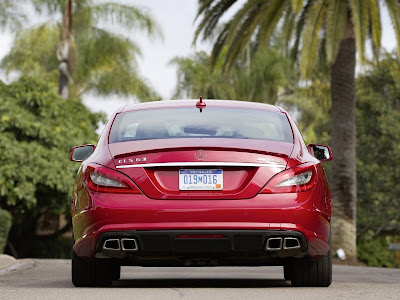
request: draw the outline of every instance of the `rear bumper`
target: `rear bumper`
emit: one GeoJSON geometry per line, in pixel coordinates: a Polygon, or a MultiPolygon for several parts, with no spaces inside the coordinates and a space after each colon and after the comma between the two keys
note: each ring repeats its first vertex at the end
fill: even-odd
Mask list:
{"type": "Polygon", "coordinates": [[[307,243],[305,237],[297,231],[261,230],[176,230],[144,231],[139,230],[135,231],[112,231],[101,234],[96,244],[96,257],[103,258],[112,258],[122,260],[131,265],[165,265],[174,266],[206,264],[217,265],[269,265],[282,259],[294,257],[304,257],[307,252],[307,243]]]}
{"type": "Polygon", "coordinates": [[[304,242],[301,246],[301,251],[296,251],[292,256],[307,254],[311,257],[319,257],[324,255],[330,250],[328,241],[330,224],[329,206],[324,204],[314,191],[307,192],[276,195],[266,194],[260,194],[251,199],[229,200],[156,200],[150,199],[144,195],[104,194],[88,192],[90,201],[88,206],[73,213],[73,224],[75,240],[74,250],[78,256],[84,259],[92,259],[97,253],[105,252],[101,250],[104,237],[115,235],[117,239],[126,236],[138,238],[139,251],[131,255],[157,256],[169,256],[189,254],[195,255],[197,251],[191,251],[184,253],[175,245],[183,241],[176,241],[176,236],[188,231],[202,233],[225,234],[227,239],[204,241],[195,240],[190,243],[183,242],[190,249],[201,249],[201,256],[214,255],[213,249],[221,249],[220,253],[226,255],[246,253],[240,249],[242,241],[237,245],[238,239],[247,240],[254,245],[248,250],[246,256],[250,253],[280,257],[274,253],[266,253],[264,249],[267,238],[278,233],[283,237],[287,234],[298,235],[304,242]],[[146,239],[151,240],[150,236],[158,236],[160,240],[159,250],[146,247],[146,239]]]}

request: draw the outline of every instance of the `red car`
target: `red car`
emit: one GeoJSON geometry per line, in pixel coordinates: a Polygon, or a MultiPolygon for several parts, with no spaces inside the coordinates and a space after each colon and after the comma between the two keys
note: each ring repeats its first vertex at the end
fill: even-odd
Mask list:
{"type": "Polygon", "coordinates": [[[201,100],[165,101],[126,106],[115,113],[106,126],[96,148],[93,144],[72,148],[71,161],[82,161],[72,193],[72,213],[74,244],[72,254],[72,282],[76,286],[109,285],[120,277],[120,266],[257,266],[280,265],[284,267],[284,277],[295,286],[330,286],[332,271],[330,243],[331,194],[321,161],[332,159],[329,146],[313,144],[306,146],[294,121],[283,108],[271,105],[238,101],[201,100]]]}

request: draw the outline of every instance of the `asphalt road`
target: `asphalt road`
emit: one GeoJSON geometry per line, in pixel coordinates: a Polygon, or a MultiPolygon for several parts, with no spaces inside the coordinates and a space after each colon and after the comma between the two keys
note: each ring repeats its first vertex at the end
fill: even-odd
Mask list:
{"type": "Polygon", "coordinates": [[[0,275],[0,299],[113,299],[117,300],[128,299],[228,299],[244,299],[248,300],[263,299],[385,299],[395,299],[400,300],[400,269],[391,269],[345,266],[334,265],[333,272],[333,284],[328,288],[293,288],[283,277],[282,267],[230,267],[170,268],[157,268],[123,267],[121,280],[114,282],[112,288],[76,288],[72,285],[70,275],[70,260],[33,260],[30,267],[23,268],[0,275]]]}

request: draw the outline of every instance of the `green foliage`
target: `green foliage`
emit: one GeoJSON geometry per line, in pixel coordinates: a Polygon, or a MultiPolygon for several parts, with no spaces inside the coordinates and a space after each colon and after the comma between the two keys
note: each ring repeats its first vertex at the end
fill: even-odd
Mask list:
{"type": "MultiPolygon", "coordinates": [[[[357,218],[357,254],[359,260],[371,266],[400,267],[394,261],[394,252],[388,250],[389,243],[398,242],[400,235],[400,220],[399,216],[400,206],[400,174],[397,167],[400,161],[400,128],[399,124],[400,116],[400,63],[396,55],[385,55],[380,61],[378,66],[370,64],[368,70],[357,79],[357,183],[358,187],[357,218]]],[[[295,117],[307,143],[314,142],[325,144],[330,144],[330,96],[329,79],[321,75],[319,80],[314,80],[312,84],[298,87],[293,93],[284,95],[280,101],[295,117]]],[[[329,169],[329,162],[324,167],[329,169]]]]}
{"type": "Polygon", "coordinates": [[[264,52],[259,52],[253,53],[248,46],[249,53],[244,57],[243,61],[237,61],[235,66],[229,74],[222,74],[217,68],[213,73],[211,70],[211,58],[204,52],[198,52],[190,57],[176,57],[170,63],[178,67],[178,81],[175,93],[173,98],[197,98],[200,96],[211,99],[231,99],[275,103],[278,93],[284,89],[284,87],[289,85],[292,74],[288,60],[275,49],[264,52]]]}
{"type": "Polygon", "coordinates": [[[400,160],[400,128],[399,124],[400,116],[400,63],[397,57],[387,54],[379,64],[379,68],[372,68],[358,79],[357,101],[357,113],[358,137],[357,141],[358,195],[358,217],[357,222],[359,239],[366,242],[373,232],[373,237],[400,234],[400,219],[399,215],[400,207],[400,174],[398,167],[400,160]],[[368,236],[363,238],[364,234],[368,236]]]}
{"type": "Polygon", "coordinates": [[[331,120],[330,115],[331,102],[330,91],[329,78],[325,78],[327,77],[320,73],[319,79],[314,79],[312,84],[306,84],[300,85],[291,92],[282,95],[279,100],[278,104],[283,106],[294,117],[306,143],[307,144],[311,143],[330,144],[330,137],[331,133],[330,124],[331,120]]]}
{"type": "Polygon", "coordinates": [[[26,30],[22,30],[17,33],[15,39],[14,44],[10,52],[3,59],[0,66],[8,73],[17,70],[26,75],[32,75],[43,78],[44,80],[55,83],[57,82],[59,76],[58,65],[58,61],[55,55],[57,48],[59,36],[58,27],[50,24],[44,24],[34,29],[26,30]],[[46,48],[42,46],[46,44],[46,48]]]}
{"type": "Polygon", "coordinates": [[[29,240],[30,235],[34,235],[37,228],[40,217],[45,213],[51,216],[69,213],[70,194],[79,165],[69,162],[69,154],[72,146],[89,143],[96,143],[98,137],[95,131],[100,121],[104,121],[104,115],[90,112],[78,98],[64,101],[58,96],[51,85],[30,77],[24,77],[10,85],[0,84],[0,207],[9,211],[13,217],[13,228],[9,236],[15,243],[22,234],[29,240]]]}
{"type": "MultiPolygon", "coordinates": [[[[129,5],[125,5],[112,2],[95,3],[95,1],[84,0],[86,1],[74,1],[73,10],[73,22],[69,56],[69,69],[72,80],[69,84],[71,98],[78,97],[87,92],[106,96],[115,94],[124,96],[131,95],[142,101],[158,100],[160,98],[138,71],[137,57],[141,54],[139,46],[130,38],[122,34],[117,34],[106,29],[117,25],[119,30],[124,29],[130,31],[134,29],[143,31],[150,37],[160,37],[161,33],[157,25],[146,10],[129,5]]],[[[50,0],[31,0],[38,13],[46,16],[50,21],[38,26],[18,31],[15,38],[13,46],[9,54],[4,57],[0,66],[8,73],[15,71],[21,74],[34,76],[50,82],[55,86],[58,86],[59,74],[58,68],[59,64],[56,54],[61,34],[60,13],[63,12],[66,1],[50,0]]]]}
{"type": "Polygon", "coordinates": [[[12,218],[9,212],[5,210],[1,209],[0,210],[0,254],[2,254],[6,245],[10,228],[11,228],[12,222],[12,218]]]}
{"type": "Polygon", "coordinates": [[[395,259],[395,252],[391,250],[388,250],[389,244],[392,243],[399,242],[399,238],[392,235],[376,235],[373,230],[369,230],[359,237],[357,241],[357,254],[359,261],[366,263],[368,266],[377,267],[381,267],[400,268],[400,261],[395,259]]]}

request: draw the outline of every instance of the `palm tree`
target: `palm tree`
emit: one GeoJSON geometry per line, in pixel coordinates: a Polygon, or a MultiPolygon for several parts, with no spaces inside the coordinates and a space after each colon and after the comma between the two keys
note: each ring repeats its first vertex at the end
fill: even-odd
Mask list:
{"type": "MultiPolygon", "coordinates": [[[[374,56],[379,54],[381,43],[381,23],[380,10],[383,2],[386,5],[395,31],[399,54],[400,52],[400,11],[397,0],[247,0],[220,32],[214,44],[212,52],[212,62],[215,67],[223,49],[227,47],[228,51],[225,57],[223,67],[224,71],[229,71],[237,58],[242,55],[249,42],[255,39],[261,49],[267,49],[274,31],[280,31],[284,44],[292,49],[292,57],[296,59],[299,51],[299,56],[301,75],[309,79],[316,64],[321,61],[330,67],[331,87],[332,146],[334,157],[331,168],[331,183],[333,201],[332,236],[333,249],[343,248],[349,258],[356,258],[356,196],[357,192],[356,171],[355,78],[356,50],[358,54],[359,62],[364,64],[367,40],[371,39],[374,56]]],[[[198,17],[202,17],[197,28],[194,42],[201,34],[205,39],[212,34],[219,24],[222,16],[235,4],[236,0],[199,0],[198,17]]]]}
{"type": "Polygon", "coordinates": [[[1,66],[7,73],[14,71],[43,78],[59,86],[59,92],[64,98],[79,96],[87,92],[103,95],[119,94],[124,96],[131,95],[143,101],[153,100],[159,98],[144,79],[140,76],[136,59],[141,54],[139,46],[129,37],[129,33],[132,29],[144,31],[150,37],[160,37],[161,34],[155,22],[146,11],[130,5],[125,5],[112,2],[104,2],[98,3],[92,0],[82,0],[78,1],[66,0],[31,0],[37,12],[50,17],[49,21],[33,28],[29,28],[18,32],[15,39],[14,44],[9,54],[2,59],[1,66]],[[106,29],[115,24],[127,30],[127,34],[116,34],[106,29]],[[61,12],[62,20],[58,19],[61,12]]]}

